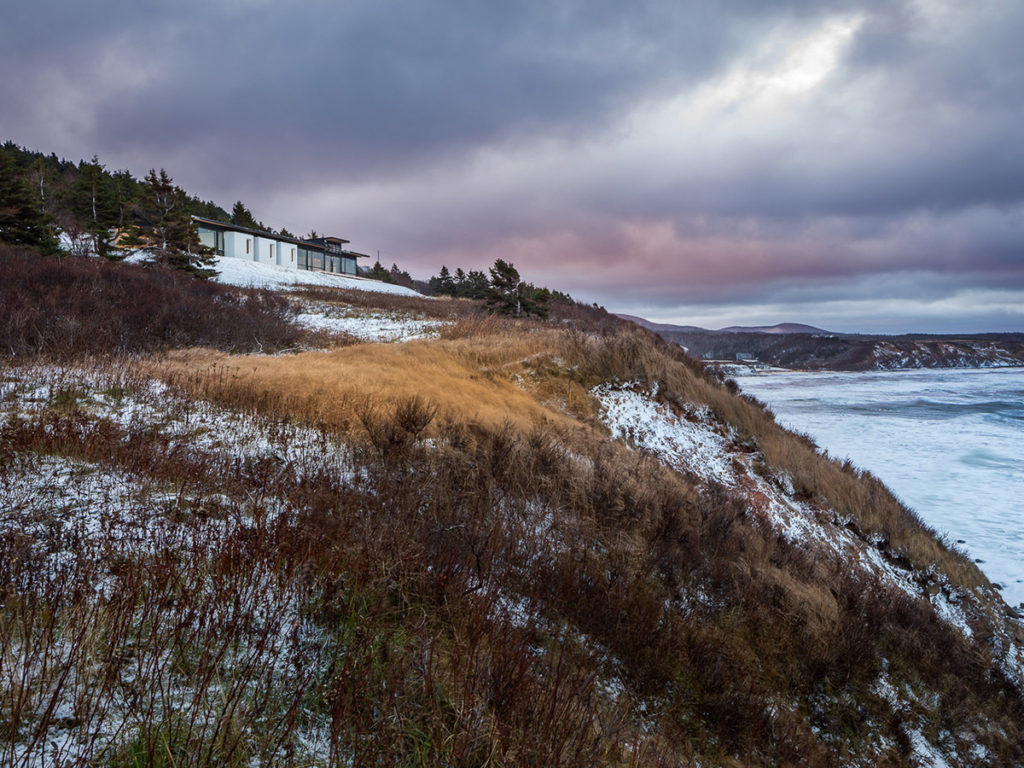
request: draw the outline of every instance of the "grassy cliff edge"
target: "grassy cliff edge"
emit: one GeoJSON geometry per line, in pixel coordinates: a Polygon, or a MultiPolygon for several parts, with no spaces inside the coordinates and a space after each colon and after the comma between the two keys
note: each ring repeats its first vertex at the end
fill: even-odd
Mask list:
{"type": "Polygon", "coordinates": [[[823,456],[807,439],[783,430],[763,408],[651,333],[578,306],[545,323],[489,318],[468,303],[316,292],[315,301],[375,312],[431,314],[444,324],[438,337],[398,344],[365,344],[297,330],[292,309],[250,292],[175,285],[180,294],[145,293],[146,307],[194,300],[192,313],[230,312],[233,332],[207,340],[189,317],[160,309],[159,339],[146,341],[129,309],[106,314],[107,340],[89,347],[60,340],[89,322],[96,292],[141,268],[107,264],[92,293],[53,306],[45,320],[3,317],[9,340],[0,380],[0,753],[7,765],[930,765],[1024,765],[1024,631],[977,567],[937,537],[871,476],[823,456]]]}

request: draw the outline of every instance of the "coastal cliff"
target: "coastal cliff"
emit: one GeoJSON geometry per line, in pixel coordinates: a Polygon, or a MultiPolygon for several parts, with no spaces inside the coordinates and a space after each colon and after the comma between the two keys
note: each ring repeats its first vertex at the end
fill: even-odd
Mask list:
{"type": "MultiPolygon", "coordinates": [[[[220,287],[133,265],[68,265],[76,274],[43,326],[4,316],[10,345],[20,327],[20,353],[6,357],[0,387],[0,570],[3,724],[0,757],[15,764],[145,764],[172,754],[174,764],[661,765],[1021,765],[1024,761],[1024,626],[977,566],[931,531],[872,476],[828,458],[678,347],[592,307],[563,306],[546,321],[490,317],[475,303],[291,286],[276,293],[220,287]],[[378,323],[416,329],[405,342],[367,342],[344,330],[378,323]],[[102,326],[116,329],[83,354],[74,336],[87,328],[97,299],[106,305],[102,326]],[[162,322],[134,328],[140,306],[162,322]],[[210,323],[231,321],[231,333],[208,334],[210,323]],[[191,312],[171,311],[187,296],[191,312]]],[[[29,267],[4,259],[7,285],[29,267]]]]}

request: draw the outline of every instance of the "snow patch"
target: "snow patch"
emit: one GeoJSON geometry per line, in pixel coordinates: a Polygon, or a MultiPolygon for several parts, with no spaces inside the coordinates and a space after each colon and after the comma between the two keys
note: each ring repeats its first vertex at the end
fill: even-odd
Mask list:
{"type": "Polygon", "coordinates": [[[351,276],[308,270],[298,270],[275,265],[261,264],[232,257],[217,257],[212,267],[220,273],[213,279],[222,283],[243,287],[278,289],[287,289],[296,286],[322,286],[416,297],[423,297],[419,293],[407,287],[351,276]]]}
{"type": "Polygon", "coordinates": [[[324,330],[336,333],[346,333],[367,342],[383,342],[406,341],[437,336],[443,324],[435,320],[417,318],[380,312],[334,315],[310,311],[296,315],[295,322],[311,330],[324,330]]]}
{"type": "Polygon", "coordinates": [[[684,468],[699,475],[722,482],[732,478],[731,460],[727,448],[728,440],[710,426],[707,413],[698,411],[683,415],[674,414],[668,404],[656,401],[649,393],[637,388],[616,388],[609,385],[601,385],[592,391],[602,404],[606,425],[612,430],[613,436],[627,440],[640,449],[653,453],[675,468],[684,468]]]}

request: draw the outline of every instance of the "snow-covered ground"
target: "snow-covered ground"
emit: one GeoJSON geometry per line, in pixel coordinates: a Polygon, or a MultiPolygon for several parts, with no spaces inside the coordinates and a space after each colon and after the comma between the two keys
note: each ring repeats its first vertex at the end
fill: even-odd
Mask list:
{"type": "Polygon", "coordinates": [[[673,467],[682,467],[700,476],[721,480],[732,476],[731,462],[727,448],[728,439],[710,427],[707,410],[697,410],[685,415],[674,415],[666,404],[658,402],[642,388],[620,388],[603,385],[594,390],[604,409],[605,421],[615,436],[626,439],[638,447],[653,452],[673,467]]]}
{"type": "Polygon", "coordinates": [[[31,415],[59,402],[74,402],[74,407],[91,418],[108,421],[128,433],[156,430],[167,439],[169,447],[186,457],[205,452],[216,452],[242,462],[268,459],[313,473],[324,472],[346,473],[350,471],[347,449],[321,431],[290,423],[276,423],[271,426],[251,413],[228,410],[208,402],[176,394],[160,381],[149,381],[143,389],[131,392],[115,377],[80,369],[40,366],[9,369],[0,383],[0,427],[18,416],[31,415]]]}
{"type": "MultiPolygon", "coordinates": [[[[367,279],[311,270],[295,270],[280,266],[257,263],[238,258],[217,256],[212,266],[219,274],[214,278],[217,282],[242,287],[277,289],[286,289],[298,286],[320,286],[419,297],[423,295],[407,287],[367,279]]],[[[124,260],[130,263],[145,263],[151,259],[146,251],[138,251],[124,260]]]]}
{"type": "MultiPolygon", "coordinates": [[[[90,643],[79,643],[74,636],[51,641],[32,628],[45,654],[24,645],[18,633],[8,632],[0,646],[0,688],[27,682],[20,738],[0,740],[0,763],[30,767],[106,764],[102,751],[130,741],[148,717],[159,723],[172,710],[184,719],[222,707],[230,713],[253,686],[299,688],[310,674],[318,637],[298,609],[304,596],[276,574],[274,560],[248,563],[244,584],[222,582],[203,566],[174,572],[183,580],[167,586],[190,594],[227,587],[234,600],[165,601],[158,610],[168,632],[159,636],[139,628],[155,603],[146,603],[116,627],[139,633],[130,653],[94,659],[90,643]],[[199,688],[169,660],[192,642],[220,657],[217,678],[199,688]],[[27,725],[52,706],[45,742],[36,743],[27,725]]],[[[118,563],[187,551],[193,563],[212,562],[233,541],[244,541],[273,526],[288,507],[272,495],[193,492],[188,483],[161,479],[137,467],[61,454],[41,454],[18,452],[0,464],[0,539],[18,542],[19,559],[36,566],[39,578],[29,584],[33,590],[66,583],[119,605],[125,594],[118,563]]],[[[353,477],[349,450],[331,436],[305,426],[265,420],[181,395],[157,381],[124,380],[115,372],[41,366],[6,369],[0,381],[0,429],[13,428],[52,408],[69,408],[78,427],[110,425],[128,435],[156,437],[157,450],[180,461],[193,460],[212,468],[259,465],[278,475],[353,477]]],[[[84,628],[105,620],[107,605],[78,619],[84,628]]],[[[244,730],[259,739],[264,730],[242,720],[244,730]]],[[[66,605],[50,604],[59,620],[66,621],[66,605]]],[[[312,766],[316,743],[298,761],[312,766]]],[[[312,740],[320,731],[314,727],[302,736],[312,740]]],[[[197,719],[197,729],[209,724],[197,719]]]]}
{"type": "MultiPolygon", "coordinates": [[[[307,328],[338,333],[346,333],[366,342],[383,342],[406,341],[436,336],[443,324],[437,320],[394,311],[374,311],[313,301],[304,301],[295,322],[307,328]]],[[[302,286],[329,287],[424,298],[421,294],[405,287],[371,280],[315,271],[294,270],[274,265],[259,264],[236,258],[217,257],[214,267],[219,273],[213,280],[230,285],[278,290],[302,286]]],[[[127,258],[128,262],[143,263],[149,259],[147,253],[139,251],[127,258]]]]}
{"type": "MultiPolygon", "coordinates": [[[[695,407],[678,414],[644,384],[620,386],[603,385],[592,391],[603,406],[603,419],[615,437],[626,440],[638,449],[654,454],[671,467],[689,472],[706,482],[716,482],[743,494],[750,503],[751,511],[760,516],[785,538],[800,545],[814,544],[847,562],[855,564],[882,583],[911,595],[928,599],[938,616],[969,637],[972,633],[969,618],[979,608],[974,596],[938,577],[931,592],[923,590],[921,584],[935,575],[912,572],[888,559],[875,545],[851,531],[834,511],[818,509],[795,498],[789,477],[777,474],[768,479],[754,469],[752,456],[736,447],[731,431],[717,422],[707,410],[695,407]]],[[[1012,678],[1024,682],[1024,649],[1018,649],[1007,636],[1001,663],[1012,678]]]]}
{"type": "Polygon", "coordinates": [[[1024,443],[1020,440],[1024,423],[1024,368],[1004,368],[988,370],[942,370],[853,373],[776,373],[737,378],[743,390],[767,402],[782,424],[810,435],[823,448],[839,458],[848,458],[879,477],[928,524],[964,546],[988,577],[1001,585],[1004,599],[1013,606],[1024,602],[1024,443]]]}
{"type": "Polygon", "coordinates": [[[436,336],[443,324],[436,320],[409,316],[405,314],[384,312],[370,312],[358,309],[310,303],[294,320],[309,329],[346,333],[367,342],[385,342],[408,341],[436,336]]]}
{"type": "Polygon", "coordinates": [[[260,264],[233,257],[217,257],[213,266],[219,273],[215,280],[227,284],[245,287],[280,289],[303,285],[331,287],[418,297],[422,295],[409,288],[379,281],[308,270],[295,270],[275,265],[260,264]]]}
{"type": "Polygon", "coordinates": [[[219,274],[213,279],[223,283],[238,286],[277,289],[281,289],[304,285],[333,287],[355,290],[411,296],[422,296],[415,291],[405,287],[378,281],[310,270],[295,270],[275,265],[260,264],[237,258],[225,257],[217,257],[213,267],[219,274]]]}

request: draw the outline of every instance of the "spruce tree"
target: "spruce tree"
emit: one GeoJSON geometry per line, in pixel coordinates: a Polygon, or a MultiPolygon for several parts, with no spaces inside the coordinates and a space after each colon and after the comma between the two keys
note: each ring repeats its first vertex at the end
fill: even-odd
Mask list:
{"type": "Polygon", "coordinates": [[[504,314],[511,314],[517,317],[522,315],[521,300],[519,293],[520,275],[513,265],[498,258],[495,263],[489,270],[491,275],[490,290],[487,300],[488,306],[494,311],[504,314]]]}
{"type": "Polygon", "coordinates": [[[152,168],[145,178],[145,192],[140,214],[156,241],[158,259],[168,265],[201,276],[211,276],[215,273],[211,268],[214,262],[212,252],[200,242],[197,229],[188,209],[184,192],[176,186],[163,168],[158,173],[152,168]]]}
{"type": "Polygon", "coordinates": [[[128,170],[120,170],[112,174],[111,180],[113,195],[117,209],[117,219],[116,226],[120,231],[132,225],[132,215],[133,206],[136,200],[139,183],[128,170]]]}
{"type": "Polygon", "coordinates": [[[460,295],[473,299],[485,299],[489,293],[490,285],[487,277],[482,271],[476,270],[470,270],[465,277],[463,291],[460,295]]]}
{"type": "Polygon", "coordinates": [[[442,265],[439,275],[435,278],[431,278],[431,286],[437,294],[455,296],[455,283],[446,265],[442,265]]]}
{"type": "Polygon", "coordinates": [[[232,224],[242,227],[253,229],[263,229],[261,227],[247,207],[239,200],[233,206],[230,220],[232,224]]]}
{"type": "Polygon", "coordinates": [[[389,282],[411,288],[413,287],[413,282],[410,274],[406,271],[400,269],[394,262],[389,273],[390,277],[389,282]]]}
{"type": "Polygon", "coordinates": [[[452,278],[452,295],[458,297],[465,297],[467,285],[466,278],[466,274],[462,268],[458,266],[452,278]]]}
{"type": "Polygon", "coordinates": [[[491,311],[518,317],[531,314],[543,317],[547,317],[547,309],[544,303],[546,296],[538,297],[538,291],[532,286],[520,280],[520,275],[513,265],[499,258],[490,269],[491,280],[487,298],[487,304],[491,311]]]}
{"type": "Polygon", "coordinates": [[[372,268],[367,272],[366,277],[383,282],[390,283],[392,282],[391,273],[378,262],[375,262],[372,268]]]}
{"type": "Polygon", "coordinates": [[[29,246],[49,254],[56,254],[59,249],[51,217],[43,211],[38,199],[33,193],[24,176],[16,172],[12,158],[5,152],[0,152],[0,241],[12,244],[29,246]]]}
{"type": "Polygon", "coordinates": [[[87,163],[79,163],[78,174],[70,191],[70,202],[73,216],[79,227],[87,234],[92,244],[92,251],[103,257],[111,258],[113,253],[113,237],[111,231],[117,224],[119,217],[118,205],[111,177],[106,172],[96,155],[87,163]]]}

